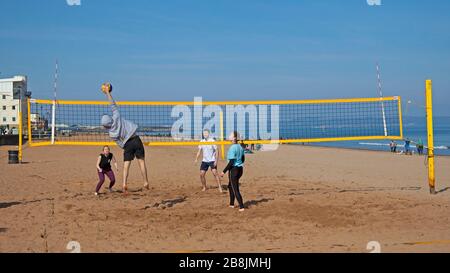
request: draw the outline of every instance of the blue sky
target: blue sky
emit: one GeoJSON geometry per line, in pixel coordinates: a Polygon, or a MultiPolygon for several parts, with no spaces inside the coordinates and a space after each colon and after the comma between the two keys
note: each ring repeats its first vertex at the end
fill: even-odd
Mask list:
{"type": "MultiPolygon", "coordinates": [[[[365,0],[200,0],[130,1],[108,0],[81,0],[81,6],[68,6],[65,0],[0,0],[0,77],[22,74],[29,75],[29,85],[34,97],[51,99],[55,58],[60,62],[59,99],[104,99],[98,88],[103,81],[111,81],[115,88],[114,94],[118,100],[192,100],[194,96],[203,96],[205,100],[296,99],[355,97],[377,97],[375,62],[381,62],[384,95],[400,95],[417,103],[423,103],[425,78],[433,78],[434,84],[436,114],[450,116],[450,0],[382,0],[382,6],[368,6],[365,0]]],[[[422,114],[423,110],[416,107],[409,107],[407,115],[422,114]]]]}

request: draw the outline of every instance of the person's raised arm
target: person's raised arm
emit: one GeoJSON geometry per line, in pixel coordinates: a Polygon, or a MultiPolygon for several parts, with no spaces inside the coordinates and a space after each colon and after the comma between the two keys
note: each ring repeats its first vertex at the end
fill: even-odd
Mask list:
{"type": "Polygon", "coordinates": [[[115,116],[117,119],[120,115],[118,108],[111,94],[111,92],[105,92],[105,93],[107,97],[109,102],[110,102],[113,115],[113,119],[115,116]]]}

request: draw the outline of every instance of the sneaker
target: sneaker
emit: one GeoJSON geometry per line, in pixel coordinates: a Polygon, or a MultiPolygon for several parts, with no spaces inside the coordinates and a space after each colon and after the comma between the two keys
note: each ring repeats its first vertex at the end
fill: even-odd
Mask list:
{"type": "Polygon", "coordinates": [[[109,193],[113,193],[114,191],[112,188],[108,188],[109,193]]]}
{"type": "Polygon", "coordinates": [[[100,194],[97,192],[95,192],[94,195],[97,196],[100,194]]]}

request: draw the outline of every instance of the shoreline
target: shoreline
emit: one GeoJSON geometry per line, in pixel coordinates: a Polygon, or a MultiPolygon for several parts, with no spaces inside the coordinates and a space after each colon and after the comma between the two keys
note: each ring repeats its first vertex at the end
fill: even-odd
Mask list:
{"type": "MultiPolygon", "coordinates": [[[[291,143],[289,144],[281,144],[284,145],[292,145],[293,147],[297,146],[304,147],[309,147],[323,149],[342,150],[354,151],[367,152],[383,153],[387,153],[391,154],[392,153],[388,150],[384,151],[383,150],[379,150],[364,148],[358,148],[342,147],[328,146],[312,145],[304,144],[306,145],[298,144],[291,143]]],[[[435,157],[442,157],[446,158],[450,157],[450,155],[439,155],[435,154],[435,157]]],[[[416,152],[413,156],[412,154],[413,157],[418,156],[419,156],[416,152]]],[[[404,155],[399,153],[395,153],[395,155],[404,155]]],[[[421,156],[427,156],[426,152],[425,154],[421,156]]]]}

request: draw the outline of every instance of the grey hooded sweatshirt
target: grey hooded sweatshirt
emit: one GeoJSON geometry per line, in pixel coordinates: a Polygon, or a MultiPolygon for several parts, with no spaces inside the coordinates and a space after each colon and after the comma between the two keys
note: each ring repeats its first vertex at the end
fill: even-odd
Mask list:
{"type": "Polygon", "coordinates": [[[124,148],[125,143],[132,137],[134,136],[137,130],[138,126],[134,123],[130,121],[126,120],[122,118],[115,102],[112,102],[111,105],[112,113],[112,117],[105,115],[102,117],[101,122],[102,125],[109,128],[109,136],[116,142],[119,147],[124,148]]]}

